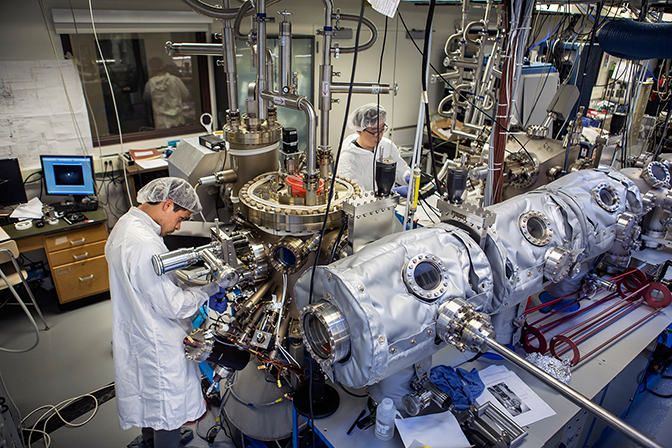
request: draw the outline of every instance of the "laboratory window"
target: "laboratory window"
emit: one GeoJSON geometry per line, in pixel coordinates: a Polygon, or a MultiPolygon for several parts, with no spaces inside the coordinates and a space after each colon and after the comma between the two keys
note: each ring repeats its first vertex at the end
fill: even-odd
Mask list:
{"type": "Polygon", "coordinates": [[[125,33],[98,34],[101,53],[92,34],[62,34],[61,39],[65,56],[74,59],[79,71],[87,103],[92,136],[95,144],[113,144],[119,142],[119,131],[114,104],[103,62],[107,65],[124,139],[128,142],[198,132],[203,129],[199,123],[201,113],[210,112],[207,59],[201,56],[169,56],[165,50],[165,42],[205,42],[205,32],[188,32],[125,33]]]}

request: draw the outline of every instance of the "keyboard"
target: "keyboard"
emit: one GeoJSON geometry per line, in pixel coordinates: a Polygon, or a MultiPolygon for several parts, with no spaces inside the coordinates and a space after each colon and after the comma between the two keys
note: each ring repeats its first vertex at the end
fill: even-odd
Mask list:
{"type": "Polygon", "coordinates": [[[61,213],[66,214],[78,212],[95,211],[98,207],[98,201],[90,201],[88,202],[80,202],[64,204],[59,203],[51,204],[55,211],[61,213]]]}

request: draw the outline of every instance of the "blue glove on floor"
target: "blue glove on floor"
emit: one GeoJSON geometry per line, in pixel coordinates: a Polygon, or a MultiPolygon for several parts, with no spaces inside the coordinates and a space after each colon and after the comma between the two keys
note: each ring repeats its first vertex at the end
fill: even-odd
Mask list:
{"type": "Polygon", "coordinates": [[[408,187],[406,184],[405,186],[393,187],[392,190],[393,192],[398,194],[403,197],[407,197],[408,193],[408,187]]]}
{"type": "Polygon", "coordinates": [[[228,304],[228,299],[226,298],[226,294],[224,289],[220,288],[219,292],[216,293],[210,297],[208,304],[209,308],[219,313],[226,311],[228,304]]]}
{"type": "Polygon", "coordinates": [[[434,384],[451,397],[456,410],[465,410],[469,408],[482,393],[485,387],[479,376],[477,369],[472,369],[470,373],[460,367],[456,370],[449,366],[440,365],[431,369],[430,379],[434,384]]]}

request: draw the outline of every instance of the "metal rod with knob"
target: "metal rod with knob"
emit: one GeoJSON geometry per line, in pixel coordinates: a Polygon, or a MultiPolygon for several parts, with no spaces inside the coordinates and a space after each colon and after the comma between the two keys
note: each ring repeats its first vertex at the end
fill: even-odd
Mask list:
{"type": "Polygon", "coordinates": [[[573,403],[589,412],[596,417],[603,421],[614,429],[620,432],[638,444],[638,446],[654,448],[663,448],[663,446],[650,439],[633,427],[618,418],[593,402],[589,399],[518,355],[493,339],[484,336],[483,342],[486,346],[512,363],[532,374],[540,380],[556,390],[562,395],[573,403]]]}

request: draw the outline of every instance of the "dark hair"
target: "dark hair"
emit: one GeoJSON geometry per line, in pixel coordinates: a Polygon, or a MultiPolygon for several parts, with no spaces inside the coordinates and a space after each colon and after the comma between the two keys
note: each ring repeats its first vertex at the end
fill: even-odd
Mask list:
{"type": "MultiPolygon", "coordinates": [[[[175,212],[186,211],[190,211],[174,202],[173,203],[173,211],[175,212]]],[[[161,203],[162,202],[145,202],[148,204],[153,205],[157,205],[161,203]]]]}

